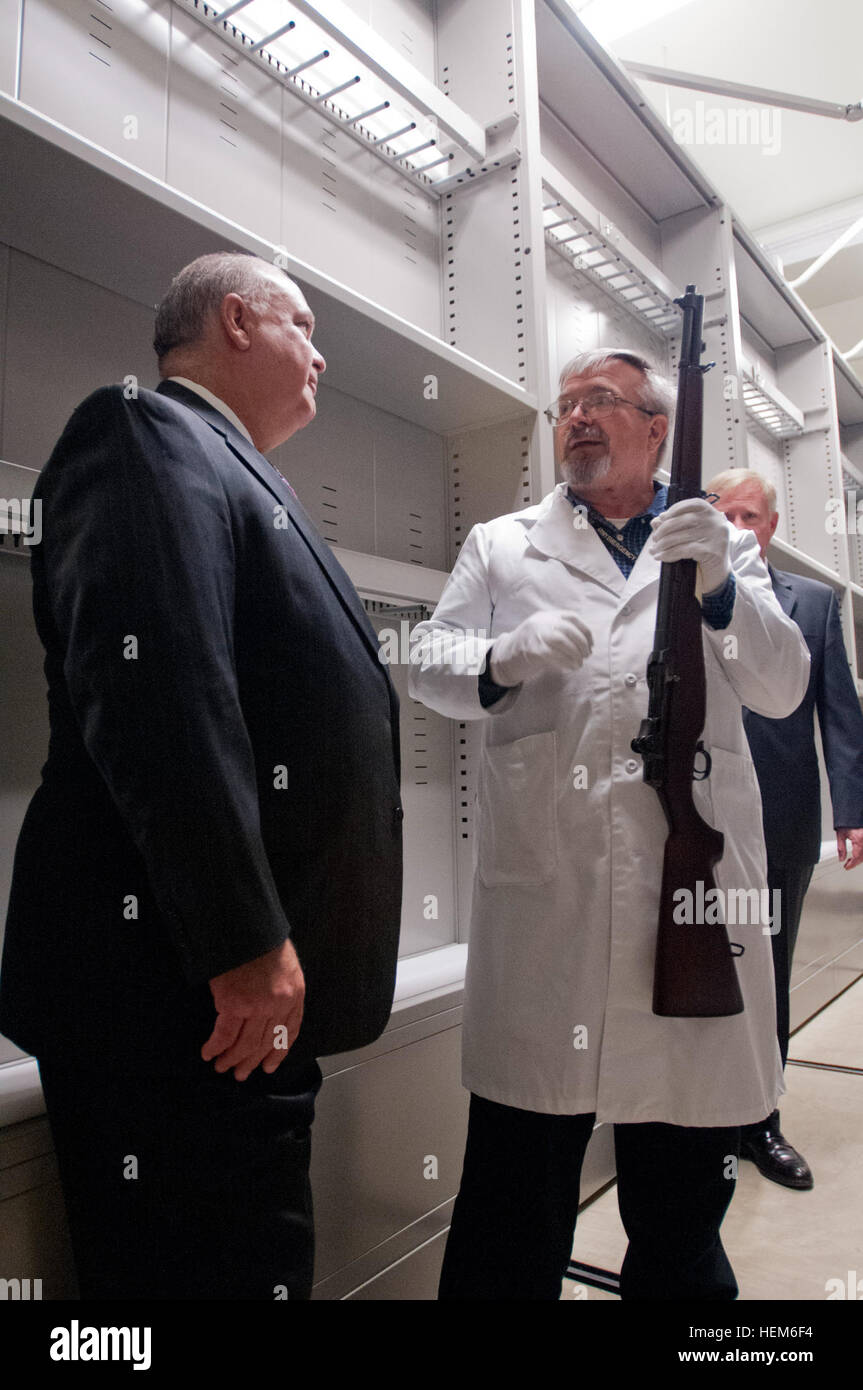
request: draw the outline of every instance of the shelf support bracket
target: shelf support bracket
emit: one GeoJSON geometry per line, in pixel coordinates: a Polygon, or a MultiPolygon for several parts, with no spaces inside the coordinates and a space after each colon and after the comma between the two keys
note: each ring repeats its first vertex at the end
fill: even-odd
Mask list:
{"type": "Polygon", "coordinates": [[[706,92],[710,94],[788,109],[810,114],[854,122],[863,121],[863,101],[848,104],[824,101],[742,83],[689,73],[634,61],[623,61],[622,66],[633,75],[649,81],[706,92]]]}

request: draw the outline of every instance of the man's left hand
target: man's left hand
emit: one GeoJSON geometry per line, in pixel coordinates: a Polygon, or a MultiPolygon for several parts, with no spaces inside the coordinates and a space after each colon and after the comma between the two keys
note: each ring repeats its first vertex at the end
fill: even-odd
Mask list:
{"type": "Polygon", "coordinates": [[[702,592],[706,595],[721,589],[728,577],[731,569],[729,556],[731,529],[723,514],[704,499],[692,498],[676,503],[652,521],[651,549],[656,559],[663,563],[674,562],[683,559],[693,559],[701,566],[702,592]]]}
{"type": "Polygon", "coordinates": [[[840,828],[836,827],[838,853],[840,862],[844,862],[844,867],[847,871],[863,862],[863,828],[840,828]],[[846,841],[850,841],[850,850],[846,846],[846,841]]]}

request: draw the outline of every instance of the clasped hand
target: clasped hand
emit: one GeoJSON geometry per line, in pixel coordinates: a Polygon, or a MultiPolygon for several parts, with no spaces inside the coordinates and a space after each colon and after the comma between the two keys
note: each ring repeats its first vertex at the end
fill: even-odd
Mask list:
{"type": "Polygon", "coordinates": [[[272,1074],[284,1059],[300,1030],[304,1005],[305,984],[302,970],[291,940],[287,939],[276,949],[211,979],[209,983],[218,1015],[212,1033],[202,1047],[201,1056],[206,1062],[215,1059],[215,1070],[221,1074],[233,1067],[236,1080],[244,1081],[259,1064],[266,1074],[272,1074]]]}

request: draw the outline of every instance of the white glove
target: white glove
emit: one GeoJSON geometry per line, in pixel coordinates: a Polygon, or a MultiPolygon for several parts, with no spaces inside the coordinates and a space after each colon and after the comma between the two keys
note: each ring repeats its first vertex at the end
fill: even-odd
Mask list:
{"type": "Polygon", "coordinates": [[[723,586],[731,571],[729,553],[732,530],[724,515],[703,498],[691,498],[678,502],[652,521],[653,534],[651,540],[652,553],[662,564],[691,558],[699,563],[701,573],[703,594],[710,594],[723,586]]]}
{"type": "Polygon", "coordinates": [[[592,649],[592,635],[582,621],[571,611],[553,610],[540,610],[523,620],[515,629],[496,638],[489,654],[489,674],[495,683],[511,688],[550,669],[577,671],[592,649]]]}

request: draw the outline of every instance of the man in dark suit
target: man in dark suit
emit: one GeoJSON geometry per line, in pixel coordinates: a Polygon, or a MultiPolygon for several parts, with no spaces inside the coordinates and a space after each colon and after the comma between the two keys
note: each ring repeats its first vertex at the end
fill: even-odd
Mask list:
{"type": "Polygon", "coordinates": [[[370,1043],[387,1025],[394,987],[401,892],[401,821],[397,698],[356,591],[266,453],[311,421],[323,359],[312,344],[313,316],[299,289],[281,270],[255,257],[232,253],[201,257],[179,273],[157,311],[155,344],[162,380],[156,391],[110,386],[95,391],[75,410],[39,480],[44,540],[33,552],[34,613],[46,660],[51,733],[41,784],[27,810],[16,852],[3,963],[0,1028],[39,1061],[83,1298],[309,1298],[314,1237],[309,1183],[310,1127],[321,1074],[316,1058],[370,1043]]]}
{"type": "MultiPolygon", "coordinates": [[[[781,925],[772,938],[775,971],[778,1033],[783,1067],[788,1053],[790,969],[805,895],[821,850],[820,780],[813,719],[817,708],[840,858],[847,870],[863,862],[863,715],[848,665],[835,594],[828,585],[768,566],[774,592],[784,612],[799,624],[812,657],[807,695],[794,714],[778,721],[744,710],[744,723],[760,786],[770,889],[781,891],[781,925]]],[[[719,495],[716,505],[736,527],[755,531],[764,557],[778,522],[775,489],[753,470],[728,470],[707,483],[707,492],[719,495]]],[[[804,1190],[814,1186],[809,1164],[781,1134],[778,1110],[759,1123],[741,1129],[741,1156],[753,1161],[763,1175],[785,1186],[804,1190]]]]}

